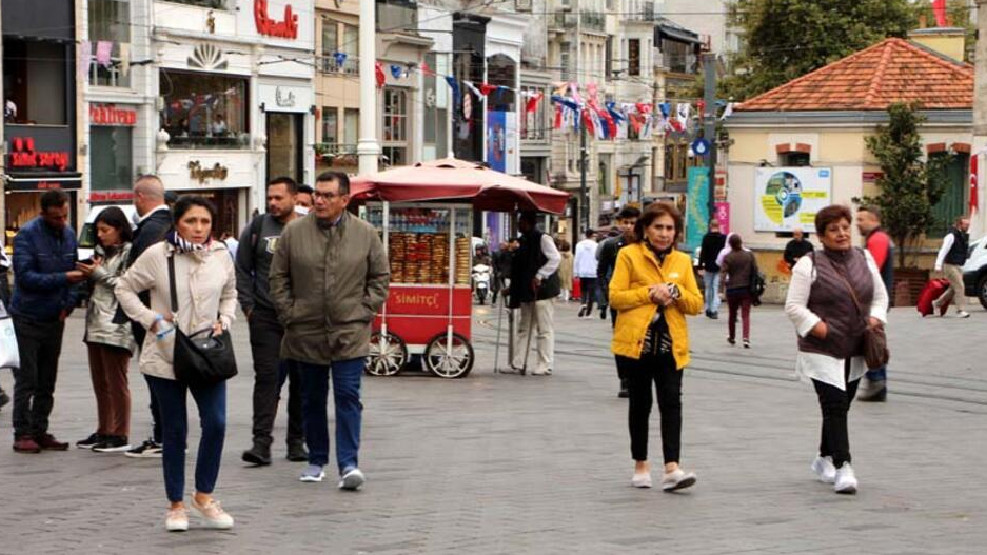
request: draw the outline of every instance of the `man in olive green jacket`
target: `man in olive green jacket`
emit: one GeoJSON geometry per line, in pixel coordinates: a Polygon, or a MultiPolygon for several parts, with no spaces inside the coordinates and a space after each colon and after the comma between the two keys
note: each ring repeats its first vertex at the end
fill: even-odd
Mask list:
{"type": "Polygon", "coordinates": [[[341,489],[357,490],[365,480],[357,464],[361,421],[360,382],[369,348],[372,322],[377,311],[387,297],[390,273],[388,260],[377,232],[371,225],[346,212],[349,199],[349,178],[344,174],[328,172],[316,178],[313,212],[302,218],[297,218],[285,227],[277,244],[270,271],[270,286],[272,298],[285,331],[281,346],[281,357],[297,365],[304,389],[303,414],[305,434],[309,449],[309,464],[300,477],[300,481],[317,482],[324,478],[323,466],[328,462],[329,443],[327,406],[330,375],[332,379],[336,420],[336,451],[341,489]]]}

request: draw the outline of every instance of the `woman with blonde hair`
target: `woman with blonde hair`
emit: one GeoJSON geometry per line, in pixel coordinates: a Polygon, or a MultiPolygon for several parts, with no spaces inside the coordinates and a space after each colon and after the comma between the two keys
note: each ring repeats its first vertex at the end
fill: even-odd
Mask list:
{"type": "Polygon", "coordinates": [[[676,238],[683,232],[683,217],[671,203],[652,203],[635,224],[636,241],[620,250],[609,288],[611,307],[618,312],[612,343],[613,354],[628,358],[629,424],[632,457],[636,463],[631,485],[640,488],[650,488],[652,484],[650,464],[648,458],[649,420],[653,402],[652,387],[657,393],[664,461],[662,490],[673,491],[690,487],[696,482],[696,475],[679,467],[682,418],[681,396],[683,371],[690,361],[686,315],[698,315],[703,307],[703,298],[695,281],[690,256],[675,249],[676,238]]]}

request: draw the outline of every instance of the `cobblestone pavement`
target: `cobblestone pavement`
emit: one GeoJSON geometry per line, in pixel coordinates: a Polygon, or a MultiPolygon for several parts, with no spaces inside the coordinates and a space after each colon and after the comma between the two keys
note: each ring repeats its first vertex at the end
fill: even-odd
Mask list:
{"type": "MultiPolygon", "coordinates": [[[[557,358],[553,377],[493,375],[495,315],[483,306],[477,309],[474,339],[479,363],[468,379],[448,381],[416,374],[364,380],[365,423],[361,461],[369,480],[361,493],[342,493],[329,480],[314,485],[296,480],[303,464],[283,460],[284,415],[278,415],[275,464],[267,468],[245,468],[238,455],[249,444],[252,373],[245,325],[236,324],[242,374],[230,383],[227,442],[217,495],[238,521],[235,530],[167,534],[162,527],[165,502],[159,462],[79,451],[24,456],[10,450],[10,406],[0,412],[0,553],[249,553],[681,553],[983,553],[987,542],[986,442],[987,395],[984,335],[987,313],[977,310],[970,319],[921,320],[912,308],[891,311],[891,394],[886,404],[856,404],[851,413],[851,444],[861,489],[856,496],[839,496],[811,477],[808,466],[815,453],[820,415],[812,391],[792,378],[795,335],[778,306],[755,309],[751,351],[726,345],[725,320],[691,319],[694,362],[686,377],[683,464],[699,474],[698,486],[679,495],[632,488],[625,401],[617,398],[612,360],[608,353],[609,323],[576,319],[576,304],[557,305],[557,358]]],[[[94,430],[95,410],[81,337],[82,318],[76,314],[68,324],[51,429],[60,439],[74,441],[94,430]]],[[[134,441],[148,434],[146,386],[133,369],[134,441]]],[[[197,438],[195,430],[190,437],[189,477],[197,438]]],[[[13,378],[4,370],[0,382],[10,391],[13,378]]],[[[657,439],[651,453],[661,457],[657,439]]]]}

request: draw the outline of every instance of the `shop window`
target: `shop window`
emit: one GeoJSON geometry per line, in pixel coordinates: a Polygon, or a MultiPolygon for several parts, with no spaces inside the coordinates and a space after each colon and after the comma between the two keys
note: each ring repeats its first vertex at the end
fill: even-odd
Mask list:
{"type": "Polygon", "coordinates": [[[94,52],[99,41],[112,41],[111,63],[107,66],[92,62],[89,67],[89,85],[128,87],[130,83],[130,68],[124,68],[122,64],[129,63],[129,59],[125,60],[122,54],[130,45],[130,0],[88,0],[88,17],[89,39],[93,44],[94,52]]]}
{"type": "Polygon", "coordinates": [[[133,161],[133,128],[120,126],[91,126],[90,131],[90,141],[91,189],[98,191],[121,190],[130,190],[134,178],[133,161]]]}
{"type": "Polygon", "coordinates": [[[203,73],[183,72],[162,68],[160,75],[160,86],[164,107],[161,113],[161,126],[171,135],[167,146],[177,148],[199,148],[236,149],[249,147],[248,90],[248,80],[243,78],[203,73]]]}
{"type": "Polygon", "coordinates": [[[288,176],[300,182],[302,178],[302,116],[298,114],[282,113],[267,113],[266,132],[268,137],[267,152],[267,182],[279,176],[288,176]]]}
{"type": "Polygon", "coordinates": [[[408,164],[406,153],[407,151],[406,147],[390,146],[382,146],[382,155],[385,160],[385,165],[390,166],[402,166],[408,164]]]}
{"type": "Polygon", "coordinates": [[[68,71],[69,47],[74,53],[74,46],[48,41],[5,39],[3,41],[3,88],[6,111],[11,113],[5,118],[8,123],[55,125],[64,125],[68,124],[66,93],[68,71]]]}
{"type": "Polygon", "coordinates": [[[801,152],[791,152],[779,155],[779,164],[782,166],[793,166],[798,167],[810,165],[810,154],[801,152]]]}
{"type": "Polygon", "coordinates": [[[324,106],[322,109],[321,134],[321,142],[325,144],[334,144],[338,143],[338,111],[336,107],[330,107],[324,106]]]}
{"type": "Polygon", "coordinates": [[[439,81],[434,73],[438,68],[437,57],[435,53],[430,53],[425,56],[425,61],[433,70],[432,74],[423,76],[423,90],[425,106],[425,115],[423,125],[423,138],[426,148],[430,147],[435,158],[441,158],[449,155],[448,144],[448,113],[445,95],[440,91],[439,86],[446,84],[439,81]]]}

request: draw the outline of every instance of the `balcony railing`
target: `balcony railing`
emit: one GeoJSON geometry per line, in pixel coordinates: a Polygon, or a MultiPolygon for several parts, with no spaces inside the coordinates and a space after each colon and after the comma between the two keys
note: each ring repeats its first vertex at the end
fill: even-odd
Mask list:
{"type": "Polygon", "coordinates": [[[337,59],[331,55],[327,55],[320,58],[318,67],[321,74],[336,74],[357,75],[359,72],[359,59],[354,57],[347,57],[342,65],[338,64],[337,59]]]}
{"type": "Polygon", "coordinates": [[[357,150],[357,145],[355,144],[328,142],[324,142],[315,144],[316,158],[317,165],[331,167],[350,166],[354,166],[358,165],[357,150]]]}
{"type": "Polygon", "coordinates": [[[591,30],[605,31],[605,17],[603,13],[586,11],[581,12],[581,22],[583,26],[591,30]]]}

